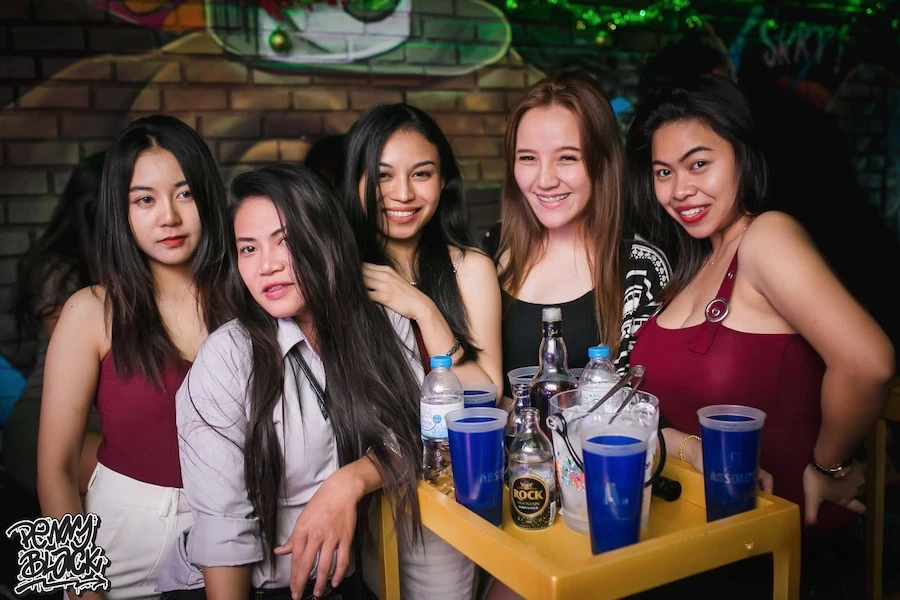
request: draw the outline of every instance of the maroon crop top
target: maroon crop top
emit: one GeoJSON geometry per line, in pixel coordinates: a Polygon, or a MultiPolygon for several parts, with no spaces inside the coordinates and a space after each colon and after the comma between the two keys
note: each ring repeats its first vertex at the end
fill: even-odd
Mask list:
{"type": "MultiPolygon", "coordinates": [[[[699,435],[700,429],[697,409],[716,404],[737,404],[755,407],[767,413],[762,433],[760,466],[773,475],[775,494],[797,503],[804,513],[802,474],[809,461],[817,438],[821,417],[821,389],[825,366],[820,356],[800,334],[758,334],[742,332],[727,328],[727,304],[730,299],[738,267],[738,257],[736,251],[716,298],[707,308],[707,319],[699,325],[676,329],[659,327],[656,314],[638,330],[636,343],[631,354],[631,365],[643,365],[646,369],[644,388],[659,398],[662,416],[671,426],[688,434],[699,435]]],[[[852,514],[845,509],[826,503],[819,511],[820,532],[843,522],[852,514]]]]}
{"type": "Polygon", "coordinates": [[[110,353],[102,360],[95,402],[101,418],[103,439],[98,451],[98,461],[113,471],[143,482],[166,487],[182,487],[175,414],[175,395],[192,363],[185,360],[176,367],[166,366],[163,375],[163,389],[159,388],[137,374],[122,379],[117,373],[110,353]]]}

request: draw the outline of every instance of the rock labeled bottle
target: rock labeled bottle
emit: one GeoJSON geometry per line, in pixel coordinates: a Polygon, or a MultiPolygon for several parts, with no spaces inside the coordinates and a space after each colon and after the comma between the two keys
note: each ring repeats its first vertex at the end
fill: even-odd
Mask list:
{"type": "Polygon", "coordinates": [[[515,525],[524,529],[537,530],[549,527],[555,519],[557,508],[557,495],[553,451],[551,443],[541,430],[538,423],[539,411],[532,407],[526,407],[521,410],[522,426],[510,448],[508,464],[508,481],[511,517],[515,525]]]}

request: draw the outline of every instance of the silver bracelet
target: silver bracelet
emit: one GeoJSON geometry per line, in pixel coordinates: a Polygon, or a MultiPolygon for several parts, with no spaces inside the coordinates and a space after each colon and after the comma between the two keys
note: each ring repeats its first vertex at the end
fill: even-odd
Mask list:
{"type": "Polygon", "coordinates": [[[447,353],[446,351],[446,355],[452,357],[459,349],[461,345],[460,340],[454,336],[453,345],[447,353]]]}

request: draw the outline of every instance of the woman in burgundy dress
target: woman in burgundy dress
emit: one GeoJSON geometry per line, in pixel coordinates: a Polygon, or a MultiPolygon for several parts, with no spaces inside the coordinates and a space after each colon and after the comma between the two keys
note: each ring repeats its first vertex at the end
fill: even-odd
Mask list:
{"type": "MultiPolygon", "coordinates": [[[[735,84],[721,76],[703,76],[686,88],[675,89],[651,106],[643,107],[632,126],[640,128],[629,151],[630,176],[642,192],[634,198],[651,231],[651,241],[675,237],[680,251],[673,277],[665,291],[662,308],[638,332],[630,363],[646,366],[646,389],[660,397],[661,411],[669,426],[664,431],[669,454],[681,457],[703,471],[697,408],[723,403],[752,405],[768,413],[762,436],[760,467],[772,475],[775,493],[798,504],[807,526],[819,522],[819,533],[832,530],[865,508],[858,498],[864,482],[864,468],[852,458],[881,411],[894,370],[894,351],[885,333],[836,278],[797,221],[782,212],[766,211],[766,163],[755,141],[748,103],[735,84]]],[[[808,173],[820,178],[828,173],[808,173]]]]}

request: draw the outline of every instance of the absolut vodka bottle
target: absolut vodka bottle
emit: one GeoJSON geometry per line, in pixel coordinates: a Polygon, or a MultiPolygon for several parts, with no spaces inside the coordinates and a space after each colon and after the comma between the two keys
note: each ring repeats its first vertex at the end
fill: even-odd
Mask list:
{"type": "Polygon", "coordinates": [[[562,333],[562,315],[560,307],[547,307],[542,310],[542,323],[543,335],[539,351],[539,369],[530,383],[530,392],[531,406],[537,408],[540,412],[539,426],[546,435],[550,435],[546,425],[546,419],[550,414],[550,398],[558,393],[577,388],[578,384],[575,377],[569,370],[567,364],[567,352],[562,333]]]}
{"type": "Polygon", "coordinates": [[[521,410],[522,426],[511,446],[508,463],[508,484],[510,495],[510,509],[513,523],[520,528],[534,530],[548,528],[553,522],[557,513],[556,484],[553,449],[549,440],[542,432],[538,423],[539,411],[532,407],[526,407],[521,410]]]}

